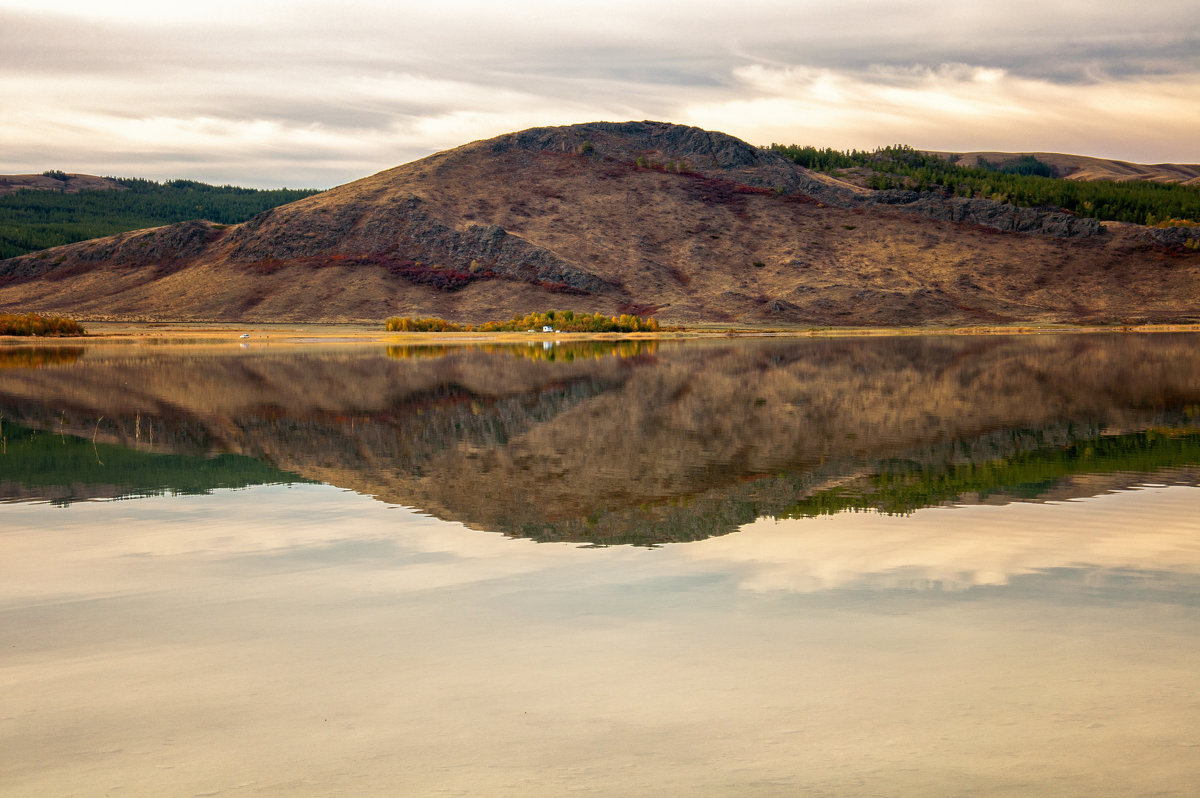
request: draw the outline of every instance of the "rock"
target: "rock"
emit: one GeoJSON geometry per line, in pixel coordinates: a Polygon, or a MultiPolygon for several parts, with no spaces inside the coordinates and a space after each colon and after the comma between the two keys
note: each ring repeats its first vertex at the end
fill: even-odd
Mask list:
{"type": "Polygon", "coordinates": [[[1196,242],[1190,245],[1191,249],[1200,245],[1200,226],[1190,227],[1146,228],[1146,237],[1155,244],[1171,248],[1179,247],[1180,248],[1187,247],[1189,241],[1196,242]]]}
{"type": "Polygon", "coordinates": [[[500,276],[560,290],[595,293],[613,290],[609,283],[494,225],[472,225],[460,232],[426,211],[418,198],[408,197],[382,205],[348,204],[329,211],[320,207],[256,218],[230,236],[229,255],[235,262],[254,263],[270,260],[319,259],[358,257],[435,265],[465,274],[462,280],[446,284],[459,287],[472,279],[500,276]]]}
{"type": "Polygon", "coordinates": [[[1098,220],[1078,217],[1058,210],[1035,208],[1023,208],[991,200],[959,197],[948,197],[941,193],[932,191],[921,192],[894,189],[877,192],[857,200],[859,204],[870,206],[884,205],[891,209],[914,213],[933,219],[979,225],[1002,231],[1040,234],[1060,238],[1093,236],[1103,232],[1103,227],[1098,220]]]}

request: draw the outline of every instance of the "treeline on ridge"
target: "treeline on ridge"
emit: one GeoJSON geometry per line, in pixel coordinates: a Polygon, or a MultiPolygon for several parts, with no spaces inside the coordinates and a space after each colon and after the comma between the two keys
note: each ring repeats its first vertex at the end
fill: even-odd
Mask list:
{"type": "Polygon", "coordinates": [[[924,153],[905,145],[888,146],[871,151],[853,149],[844,151],[808,146],[772,144],[770,149],[810,169],[831,174],[843,169],[864,168],[872,171],[868,184],[872,189],[940,190],[959,197],[991,199],[1023,207],[1056,207],[1082,217],[1155,226],[1200,225],[1200,187],[1149,181],[1076,181],[1055,177],[1053,168],[1031,156],[1025,156],[1004,165],[993,165],[982,159],[979,167],[966,167],[936,155],[924,153]]]}
{"type": "Polygon", "coordinates": [[[597,313],[590,314],[571,311],[551,310],[513,317],[510,321],[489,321],[478,325],[460,324],[437,318],[390,317],[385,321],[385,330],[395,332],[498,332],[511,331],[518,332],[530,330],[540,331],[547,326],[558,332],[586,332],[593,333],[616,332],[654,332],[661,329],[655,319],[625,314],[610,317],[597,313]]]}
{"type": "MultiPolygon", "coordinates": [[[[46,248],[137,229],[202,218],[220,224],[234,224],[244,221],[265,210],[318,193],[315,189],[280,189],[262,190],[225,185],[216,186],[189,180],[175,180],[162,183],[138,178],[114,178],[125,190],[87,190],[71,193],[56,190],[22,189],[0,197],[0,259],[16,256],[46,248]]],[[[51,177],[58,173],[46,172],[51,177]]]]}

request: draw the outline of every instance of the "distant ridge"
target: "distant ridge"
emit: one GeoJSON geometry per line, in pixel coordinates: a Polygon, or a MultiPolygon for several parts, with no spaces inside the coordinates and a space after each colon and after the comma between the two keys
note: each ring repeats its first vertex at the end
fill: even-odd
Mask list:
{"type": "Polygon", "coordinates": [[[1002,166],[1030,156],[1050,166],[1057,176],[1065,179],[1085,181],[1108,180],[1122,182],[1139,180],[1200,186],[1200,164],[1143,164],[1071,154],[1036,152],[1013,153],[1009,152],[978,152],[956,153],[928,151],[946,157],[958,157],[957,163],[964,166],[977,166],[982,158],[993,165],[1002,166]]]}
{"type": "Polygon", "coordinates": [[[127,188],[114,179],[87,174],[71,173],[52,170],[37,174],[0,175],[0,196],[24,189],[58,191],[66,193],[75,193],[85,190],[108,190],[121,191],[127,188]]]}

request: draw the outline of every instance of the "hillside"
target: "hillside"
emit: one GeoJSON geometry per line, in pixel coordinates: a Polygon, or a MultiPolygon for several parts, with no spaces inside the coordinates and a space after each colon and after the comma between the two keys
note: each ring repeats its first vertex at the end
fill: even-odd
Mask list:
{"type": "Polygon", "coordinates": [[[1075,321],[1176,321],[1200,318],[1200,253],[1188,246],[1200,238],[1200,230],[1109,225],[1050,209],[900,190],[873,192],[809,170],[780,155],[723,134],[663,123],[629,122],[532,129],[462,146],[272,209],[234,227],[190,222],[88,241],[0,262],[0,309],[33,310],[102,319],[379,321],[390,315],[430,315],[475,322],[553,307],[591,312],[652,314],[667,322],[845,325],[1075,321]]]}
{"type": "Polygon", "coordinates": [[[1200,227],[1200,187],[1179,182],[1146,180],[1070,179],[1060,176],[1062,169],[1029,155],[994,154],[995,159],[924,152],[902,144],[865,151],[773,144],[771,150],[806,168],[819,170],[843,182],[878,191],[898,189],[971,199],[988,199],[1012,204],[1018,207],[1057,209],[1079,217],[1157,227],[1200,227]]]}
{"type": "Polygon", "coordinates": [[[189,180],[175,180],[164,183],[134,178],[109,178],[51,171],[42,174],[0,176],[0,258],[17,256],[50,247],[133,230],[197,218],[228,224],[243,222],[263,210],[313,194],[313,190],[274,189],[262,190],[228,186],[214,186],[189,180]]]}

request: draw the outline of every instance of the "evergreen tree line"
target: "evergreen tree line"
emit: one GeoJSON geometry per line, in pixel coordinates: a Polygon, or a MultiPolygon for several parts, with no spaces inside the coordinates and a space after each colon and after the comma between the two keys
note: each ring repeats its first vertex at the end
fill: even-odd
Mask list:
{"type": "Polygon", "coordinates": [[[940,190],[954,196],[991,199],[1023,207],[1055,207],[1083,217],[1155,226],[1200,225],[1200,187],[1145,181],[1076,181],[1053,177],[1053,168],[1029,155],[999,167],[982,159],[977,167],[962,166],[935,155],[926,154],[905,145],[890,146],[867,151],[772,144],[770,149],[805,167],[826,173],[857,167],[873,170],[868,184],[874,189],[940,190]]]}
{"type": "Polygon", "coordinates": [[[244,221],[265,210],[317,193],[311,189],[282,189],[262,190],[230,186],[215,186],[189,180],[175,180],[162,183],[138,178],[115,178],[126,190],[88,190],[72,193],[50,190],[22,189],[0,197],[0,259],[11,257],[50,247],[127,231],[194,219],[204,219],[221,224],[234,224],[244,221]]]}

